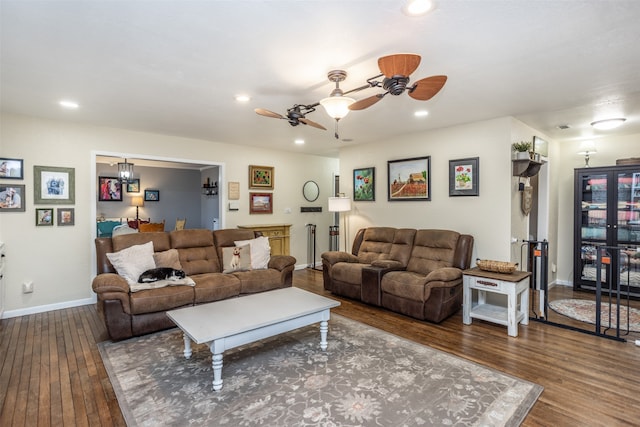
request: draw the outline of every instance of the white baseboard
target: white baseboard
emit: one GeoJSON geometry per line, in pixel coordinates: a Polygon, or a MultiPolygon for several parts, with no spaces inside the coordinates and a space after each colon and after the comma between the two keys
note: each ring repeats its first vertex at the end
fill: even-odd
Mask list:
{"type": "MultiPolygon", "coordinates": [[[[308,268],[309,268],[308,264],[303,264],[305,265],[296,265],[294,269],[297,270],[302,270],[308,268]]],[[[315,268],[322,268],[322,264],[323,263],[319,262],[315,264],[315,268]]]]}
{"type": "Polygon", "coordinates": [[[27,308],[14,310],[5,311],[2,315],[3,319],[23,316],[28,315],[41,313],[56,310],[69,308],[86,305],[94,304],[96,301],[95,297],[93,298],[88,298],[79,300],[69,301],[58,303],[27,308]]]}

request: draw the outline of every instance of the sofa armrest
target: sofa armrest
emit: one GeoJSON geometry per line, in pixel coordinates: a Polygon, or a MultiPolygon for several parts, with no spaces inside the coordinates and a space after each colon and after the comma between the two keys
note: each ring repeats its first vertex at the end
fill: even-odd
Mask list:
{"type": "Polygon", "coordinates": [[[462,270],[454,267],[444,267],[433,271],[428,274],[425,279],[425,285],[431,287],[445,287],[456,286],[462,278],[462,270]]]}
{"type": "Polygon", "coordinates": [[[282,271],[288,267],[295,265],[296,259],[295,257],[287,255],[273,255],[270,259],[268,264],[268,268],[275,269],[279,271],[282,271]]]}
{"type": "Polygon", "coordinates": [[[339,262],[345,262],[358,263],[359,259],[356,256],[346,252],[340,251],[329,251],[321,253],[322,260],[330,265],[333,265],[339,262]]]}
{"type": "Polygon", "coordinates": [[[405,270],[406,266],[401,263],[401,262],[393,260],[375,260],[370,264],[374,267],[377,267],[385,270],[385,272],[392,271],[405,270]]]}
{"type": "Polygon", "coordinates": [[[126,280],[122,277],[117,274],[113,273],[104,273],[96,276],[92,283],[92,288],[94,292],[98,294],[110,292],[116,292],[129,293],[129,286],[126,280]]]}

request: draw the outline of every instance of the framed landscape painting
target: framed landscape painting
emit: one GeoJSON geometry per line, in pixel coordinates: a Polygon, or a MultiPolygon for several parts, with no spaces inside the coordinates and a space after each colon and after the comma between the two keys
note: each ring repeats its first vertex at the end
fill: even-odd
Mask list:
{"type": "Polygon", "coordinates": [[[388,201],[431,201],[430,182],[430,156],[388,161],[388,201]]]}
{"type": "Polygon", "coordinates": [[[367,167],[369,168],[354,169],[353,175],[354,201],[375,201],[375,167],[367,167]]]}
{"type": "Polygon", "coordinates": [[[250,193],[250,214],[269,214],[273,213],[273,208],[272,193],[250,193]]]}
{"type": "Polygon", "coordinates": [[[472,158],[453,160],[449,160],[449,196],[479,196],[479,157],[472,158]]]}

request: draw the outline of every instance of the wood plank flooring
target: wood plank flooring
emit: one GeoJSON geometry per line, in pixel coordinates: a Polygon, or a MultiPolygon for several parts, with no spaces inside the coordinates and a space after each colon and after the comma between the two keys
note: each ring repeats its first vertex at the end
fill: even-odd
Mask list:
{"type": "MultiPolygon", "coordinates": [[[[631,342],[621,343],[532,321],[528,327],[521,326],[518,338],[508,338],[506,327],[476,320],[470,325],[462,325],[461,312],[437,325],[423,322],[354,301],[333,296],[343,303],[333,312],[544,386],[545,390],[523,423],[528,426],[619,426],[640,424],[640,349],[631,342]]],[[[0,321],[0,426],[125,426],[124,421],[95,343],[106,339],[106,332],[94,306],[84,306],[4,320],[0,321]]],[[[322,272],[308,269],[294,272],[294,286],[329,296],[322,288],[322,272]]]]}

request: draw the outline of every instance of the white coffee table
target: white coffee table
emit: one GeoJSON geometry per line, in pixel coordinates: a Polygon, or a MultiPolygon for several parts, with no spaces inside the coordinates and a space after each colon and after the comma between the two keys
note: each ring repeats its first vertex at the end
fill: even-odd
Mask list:
{"type": "Polygon", "coordinates": [[[340,302],[300,289],[291,287],[174,310],[168,311],[167,315],[184,332],[184,356],[188,359],[192,356],[191,341],[200,344],[207,343],[212,354],[213,380],[213,389],[217,391],[221,390],[223,382],[222,378],[223,354],[225,350],[283,333],[305,326],[320,322],[320,348],[324,351],[327,347],[328,320],[330,319],[330,309],[339,306],[340,302]]]}

